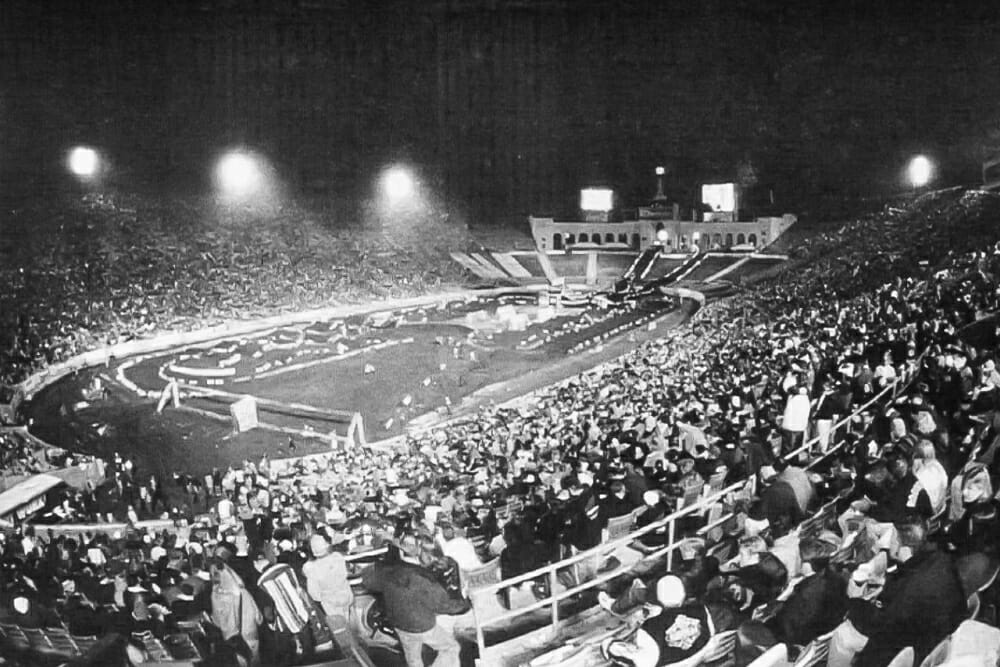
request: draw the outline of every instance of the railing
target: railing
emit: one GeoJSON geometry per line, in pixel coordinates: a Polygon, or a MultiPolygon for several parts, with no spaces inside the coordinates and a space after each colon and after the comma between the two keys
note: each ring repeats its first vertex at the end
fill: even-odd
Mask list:
{"type": "Polygon", "coordinates": [[[676,538],[676,524],[677,520],[708,509],[717,501],[747,487],[749,481],[743,481],[729,486],[690,505],[625,536],[581,552],[561,561],[503,581],[480,588],[472,592],[473,612],[475,618],[476,636],[480,659],[486,655],[484,626],[508,621],[551,605],[551,627],[553,636],[557,635],[560,623],[559,608],[560,602],[624,574],[635,567],[635,563],[623,565],[556,594],[558,572],[590,559],[600,558],[648,534],[666,527],[668,531],[668,543],[643,557],[637,562],[649,562],[666,556],[668,569],[672,564],[673,551],[680,545],[676,538]],[[477,601],[494,595],[499,591],[547,576],[550,596],[527,606],[515,609],[481,622],[477,608],[477,601]]]}
{"type": "MultiPolygon", "coordinates": [[[[487,658],[484,626],[501,624],[551,605],[551,617],[550,632],[553,639],[558,635],[560,624],[559,603],[580,593],[601,585],[634,569],[638,563],[650,562],[666,556],[668,570],[672,567],[673,553],[680,545],[675,531],[678,519],[709,511],[717,502],[740,491],[754,490],[755,479],[751,478],[728,486],[630,534],[578,553],[566,559],[476,590],[471,593],[472,605],[480,664],[489,666],[492,661],[487,658]],[[590,559],[600,559],[646,535],[666,527],[668,532],[667,544],[643,556],[639,561],[623,565],[557,593],[558,573],[590,559]],[[547,579],[550,594],[546,598],[490,618],[480,620],[479,603],[501,591],[543,577],[547,579]]],[[[850,414],[831,425],[830,438],[834,439],[836,432],[879,401],[890,395],[894,400],[908,387],[923,364],[926,351],[917,358],[912,372],[901,375],[850,414]]],[[[821,440],[816,436],[783,457],[786,462],[809,451],[821,440]]],[[[734,513],[729,513],[701,527],[696,534],[701,535],[721,526],[735,517],[734,513]]],[[[828,449],[808,465],[807,470],[843,447],[847,441],[843,440],[828,449]]]]}

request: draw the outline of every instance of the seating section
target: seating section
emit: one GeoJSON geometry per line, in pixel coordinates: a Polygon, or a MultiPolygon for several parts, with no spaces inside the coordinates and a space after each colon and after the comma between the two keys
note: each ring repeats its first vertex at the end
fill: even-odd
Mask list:
{"type": "Polygon", "coordinates": [[[13,653],[36,652],[64,656],[68,659],[87,655],[98,644],[98,638],[94,636],[72,636],[66,628],[25,628],[12,624],[0,624],[0,641],[5,649],[13,653]]]}

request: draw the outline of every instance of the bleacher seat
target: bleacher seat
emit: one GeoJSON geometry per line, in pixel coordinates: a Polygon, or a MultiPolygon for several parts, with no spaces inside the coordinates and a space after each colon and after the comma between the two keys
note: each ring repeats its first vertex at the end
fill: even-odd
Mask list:
{"type": "Polygon", "coordinates": [[[78,655],[81,653],[76,643],[65,628],[50,628],[46,632],[53,649],[57,652],[71,656],[78,655]]]}
{"type": "Polygon", "coordinates": [[[488,543],[484,535],[477,533],[473,534],[469,534],[468,539],[472,544],[478,556],[484,560],[488,559],[488,543]]]}
{"type": "Polygon", "coordinates": [[[978,618],[981,608],[981,599],[978,592],[974,592],[967,598],[967,605],[968,613],[966,618],[970,620],[975,620],[978,618]]]}
{"type": "Polygon", "coordinates": [[[22,628],[23,633],[27,638],[29,642],[31,650],[48,651],[52,651],[52,644],[48,637],[43,629],[33,628],[22,628]]]}
{"type": "Polygon", "coordinates": [[[489,561],[482,566],[471,570],[460,569],[460,578],[463,591],[468,595],[470,592],[501,581],[500,558],[498,557],[489,561]]]}
{"type": "Polygon", "coordinates": [[[914,649],[911,647],[906,647],[899,652],[892,660],[887,667],[913,667],[915,658],[914,649]]]}
{"type": "Polygon", "coordinates": [[[749,663],[748,667],[786,667],[788,664],[788,652],[786,644],[781,643],[772,647],[749,663]]]}
{"type": "Polygon", "coordinates": [[[706,489],[706,493],[709,495],[720,492],[725,487],[725,481],[727,474],[726,470],[715,473],[709,478],[706,489]]]}
{"type": "Polygon", "coordinates": [[[951,637],[949,636],[942,640],[924,659],[921,663],[919,667],[936,667],[946,661],[951,648],[951,637]]]}
{"type": "Polygon", "coordinates": [[[98,638],[93,635],[86,636],[71,636],[81,654],[85,655],[98,643],[98,638]]]}
{"type": "Polygon", "coordinates": [[[738,639],[736,630],[730,630],[717,633],[711,638],[706,646],[702,660],[702,665],[711,665],[714,667],[730,667],[735,664],[735,652],[738,639]]]}
{"type": "Polygon", "coordinates": [[[677,508],[678,510],[688,507],[697,503],[701,497],[704,486],[704,482],[700,484],[694,484],[684,487],[683,491],[683,495],[677,508]]]}
{"type": "Polygon", "coordinates": [[[832,633],[828,633],[818,637],[805,646],[800,654],[793,664],[793,667],[819,667],[825,665],[827,661],[832,633]]]}
{"type": "Polygon", "coordinates": [[[618,517],[613,517],[608,520],[607,531],[607,541],[611,541],[629,534],[634,524],[634,515],[632,513],[618,517]]]}
{"type": "Polygon", "coordinates": [[[21,627],[14,624],[0,624],[0,631],[3,635],[5,643],[15,651],[26,651],[30,649],[30,641],[21,627]]]}
{"type": "Polygon", "coordinates": [[[715,557],[720,564],[729,560],[735,554],[735,543],[730,539],[723,539],[723,540],[709,547],[706,552],[706,556],[715,557]]]}

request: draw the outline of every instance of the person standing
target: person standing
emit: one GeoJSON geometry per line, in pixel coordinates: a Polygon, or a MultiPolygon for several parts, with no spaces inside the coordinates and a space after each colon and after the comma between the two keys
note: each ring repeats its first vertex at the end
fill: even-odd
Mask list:
{"type": "Polygon", "coordinates": [[[806,386],[801,386],[791,392],[786,403],[781,424],[782,436],[783,454],[787,454],[802,445],[808,429],[811,405],[806,386]]]}
{"type": "Polygon", "coordinates": [[[340,646],[349,640],[349,632],[348,621],[354,597],[348,580],[348,572],[345,557],[334,548],[341,545],[347,540],[342,534],[338,535],[333,545],[324,535],[317,533],[310,538],[310,547],[314,560],[307,561],[303,566],[302,571],[307,581],[307,591],[312,598],[321,605],[329,628],[340,646]]]}
{"type": "Polygon", "coordinates": [[[452,631],[444,627],[438,620],[438,614],[453,615],[461,614],[471,609],[468,601],[451,597],[430,571],[420,565],[403,560],[398,554],[394,557],[377,563],[365,570],[362,576],[363,585],[370,591],[381,596],[387,618],[398,634],[408,667],[424,667],[422,649],[425,644],[438,652],[434,667],[460,667],[460,646],[452,631]]]}
{"type": "Polygon", "coordinates": [[[238,658],[242,664],[251,667],[260,664],[259,641],[258,626],[263,622],[263,618],[254,599],[238,576],[221,561],[212,566],[212,590],[211,595],[212,621],[221,631],[224,640],[238,658]]]}

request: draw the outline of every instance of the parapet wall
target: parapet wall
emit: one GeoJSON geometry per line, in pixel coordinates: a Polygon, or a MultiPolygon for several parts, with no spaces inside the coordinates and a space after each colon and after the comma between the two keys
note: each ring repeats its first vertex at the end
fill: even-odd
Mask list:
{"type": "Polygon", "coordinates": [[[548,218],[529,217],[529,221],[536,246],[543,251],[558,251],[583,244],[589,247],[628,248],[641,251],[657,242],[657,236],[665,232],[666,237],[662,244],[667,249],[688,249],[697,244],[703,251],[740,246],[749,246],[756,250],[763,249],[772,243],[797,221],[795,215],[787,214],[781,217],[764,217],[751,222],[705,222],[670,220],[638,220],[619,222],[563,222],[548,218]]]}

